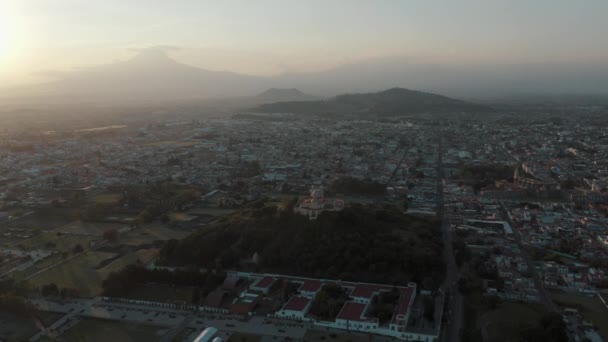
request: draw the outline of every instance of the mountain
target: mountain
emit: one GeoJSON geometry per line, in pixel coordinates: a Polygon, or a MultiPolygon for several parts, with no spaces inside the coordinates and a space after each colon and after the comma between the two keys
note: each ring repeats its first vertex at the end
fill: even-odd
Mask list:
{"type": "Polygon", "coordinates": [[[4,91],[2,97],[33,102],[69,102],[115,104],[139,104],[160,103],[166,101],[205,99],[230,96],[238,96],[260,92],[269,86],[267,78],[251,76],[222,71],[210,71],[182,64],[168,57],[164,50],[151,48],[143,50],[130,60],[83,69],[64,74],[59,80],[43,84],[4,91]]]}
{"type": "Polygon", "coordinates": [[[271,88],[267,90],[254,97],[264,103],[277,102],[296,101],[300,101],[319,100],[319,97],[314,96],[304,93],[299,90],[295,88],[271,88]]]}
{"type": "Polygon", "coordinates": [[[327,100],[317,101],[299,101],[281,102],[266,104],[256,107],[251,111],[267,113],[288,113],[308,115],[329,115],[366,117],[375,116],[379,117],[429,113],[430,114],[453,113],[484,113],[494,111],[489,107],[451,98],[445,96],[401,88],[393,88],[381,92],[340,95],[327,100]]]}

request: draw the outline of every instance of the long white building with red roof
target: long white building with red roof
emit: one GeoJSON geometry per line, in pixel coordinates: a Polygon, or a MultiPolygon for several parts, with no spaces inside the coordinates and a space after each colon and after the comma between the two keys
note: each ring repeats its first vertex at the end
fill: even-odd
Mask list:
{"type": "Polygon", "coordinates": [[[248,279],[251,283],[250,289],[257,292],[267,293],[268,289],[275,281],[282,280],[288,283],[298,285],[296,293],[290,297],[282,307],[271,316],[277,318],[304,321],[320,326],[347,330],[364,332],[394,337],[402,340],[415,341],[432,341],[439,336],[439,331],[433,334],[422,334],[418,332],[408,331],[407,327],[414,301],[416,297],[416,283],[410,283],[406,286],[395,286],[378,284],[347,282],[332,280],[297,277],[269,274],[258,274],[243,272],[234,272],[240,277],[248,279]],[[330,284],[342,287],[348,295],[349,299],[342,307],[340,311],[333,321],[319,320],[309,314],[314,298],[325,286],[330,284]],[[375,297],[379,297],[383,293],[391,293],[396,299],[392,316],[390,320],[381,323],[378,317],[373,317],[372,312],[375,297]]]}

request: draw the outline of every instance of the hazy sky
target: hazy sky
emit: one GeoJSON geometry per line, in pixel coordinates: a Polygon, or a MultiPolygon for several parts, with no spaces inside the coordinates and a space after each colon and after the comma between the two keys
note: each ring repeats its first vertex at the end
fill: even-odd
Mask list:
{"type": "Polygon", "coordinates": [[[601,64],[608,60],[608,0],[602,0],[356,0],[241,0],[0,0],[0,81],[5,84],[37,81],[55,71],[64,71],[125,59],[134,54],[134,49],[150,46],[165,45],[179,47],[170,55],[182,62],[214,70],[225,70],[262,75],[320,70],[351,62],[379,57],[398,56],[424,62],[452,64],[476,64],[563,63],[581,65],[601,64]]]}

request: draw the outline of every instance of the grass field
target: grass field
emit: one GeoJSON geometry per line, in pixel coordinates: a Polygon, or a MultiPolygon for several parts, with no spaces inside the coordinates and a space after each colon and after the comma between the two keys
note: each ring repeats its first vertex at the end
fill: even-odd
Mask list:
{"type": "Polygon", "coordinates": [[[129,297],[134,299],[150,301],[169,302],[175,302],[177,301],[191,303],[193,287],[173,287],[166,285],[150,285],[148,286],[143,286],[136,289],[129,297]]]}
{"type": "Polygon", "coordinates": [[[190,221],[196,217],[192,216],[191,216],[185,213],[179,212],[173,212],[169,214],[169,216],[170,220],[176,222],[185,222],[190,221]]]}
{"type": "Polygon", "coordinates": [[[167,146],[171,145],[181,147],[190,147],[194,146],[197,142],[189,141],[183,141],[169,140],[165,140],[163,141],[153,142],[144,144],[143,146],[152,146],[156,147],[167,146]]]}
{"type": "Polygon", "coordinates": [[[521,336],[521,332],[527,327],[536,325],[540,320],[544,313],[546,313],[546,309],[540,305],[536,304],[525,304],[509,302],[503,302],[494,310],[488,311],[481,315],[478,321],[478,325],[482,332],[482,335],[486,336],[488,341],[508,341],[515,340],[521,336]]]}
{"type": "Polygon", "coordinates": [[[608,310],[597,296],[591,297],[570,293],[559,292],[551,291],[551,296],[554,302],[565,307],[570,307],[578,309],[584,319],[592,322],[598,329],[600,334],[604,340],[608,340],[608,310]]]}
{"type": "Polygon", "coordinates": [[[90,222],[86,222],[78,220],[70,223],[59,228],[58,231],[63,233],[78,234],[83,234],[97,236],[101,237],[105,231],[112,229],[119,229],[125,226],[125,224],[119,223],[90,222]]]}
{"type": "Polygon", "coordinates": [[[104,193],[93,197],[93,202],[97,204],[104,205],[115,205],[119,203],[122,198],[122,195],[118,193],[104,193]]]}
{"type": "MultiPolygon", "coordinates": [[[[306,332],[303,339],[304,342],[314,342],[318,341],[337,342],[369,342],[371,337],[370,336],[366,336],[351,334],[343,333],[345,334],[335,333],[331,333],[326,331],[316,330],[311,329],[306,332]]],[[[232,337],[231,336],[230,342],[233,342],[232,337]]],[[[235,340],[233,341],[237,342],[240,340],[235,340]]],[[[374,335],[374,340],[376,340],[375,337],[374,335]]]]}
{"type": "Polygon", "coordinates": [[[102,268],[97,270],[105,280],[105,278],[110,273],[119,270],[128,265],[137,263],[139,262],[145,265],[154,259],[158,253],[158,249],[146,249],[142,250],[139,250],[133,253],[129,253],[114,261],[102,268]]]}
{"type": "Polygon", "coordinates": [[[38,330],[35,323],[32,319],[25,318],[21,318],[8,313],[0,312],[0,340],[5,341],[26,341],[30,337],[35,334],[38,330]]]}
{"type": "Polygon", "coordinates": [[[222,216],[230,214],[234,212],[235,211],[234,209],[214,208],[195,208],[188,211],[187,214],[192,215],[203,215],[218,216],[222,216]]]}
{"type": "Polygon", "coordinates": [[[80,236],[61,234],[59,235],[55,232],[41,232],[27,239],[22,240],[14,245],[21,247],[25,249],[39,249],[63,251],[70,251],[75,245],[79,244],[85,247],[89,245],[89,242],[98,239],[95,237],[80,236]]]}
{"type": "Polygon", "coordinates": [[[63,340],[67,341],[90,342],[102,342],[110,340],[113,342],[152,341],[158,341],[165,334],[167,330],[163,328],[147,325],[132,323],[133,322],[125,323],[121,322],[92,319],[84,319],[68,330],[61,336],[63,340]]]}
{"type": "Polygon", "coordinates": [[[51,283],[55,283],[59,287],[65,287],[74,288],[80,290],[81,294],[87,296],[96,295],[101,292],[101,283],[103,279],[103,273],[96,271],[95,268],[100,262],[115,255],[114,253],[89,251],[71,260],[61,264],[42,273],[36,275],[28,280],[32,286],[40,286],[51,283]]]}
{"type": "Polygon", "coordinates": [[[189,235],[189,232],[180,230],[176,230],[168,228],[160,224],[150,224],[152,225],[147,225],[141,228],[135,229],[121,236],[120,241],[121,244],[138,245],[152,242],[158,240],[181,239],[189,235]]]}
{"type": "Polygon", "coordinates": [[[37,314],[38,318],[47,326],[51,325],[53,323],[66,314],[62,313],[47,311],[39,311],[37,314]]]}
{"type": "Polygon", "coordinates": [[[172,340],[172,342],[177,342],[190,341],[186,338],[188,338],[188,336],[195,332],[195,329],[189,328],[185,328],[176,335],[172,340]]]}
{"type": "Polygon", "coordinates": [[[261,341],[262,336],[244,333],[236,333],[232,335],[231,335],[227,342],[257,342],[261,341]]]}

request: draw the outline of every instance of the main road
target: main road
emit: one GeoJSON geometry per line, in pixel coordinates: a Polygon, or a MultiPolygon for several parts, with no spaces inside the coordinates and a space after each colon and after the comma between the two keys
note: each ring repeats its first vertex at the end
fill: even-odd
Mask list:
{"type": "Polygon", "coordinates": [[[449,222],[448,222],[444,213],[443,182],[443,136],[440,131],[439,138],[437,174],[437,215],[442,223],[442,235],[444,247],[443,255],[446,268],[446,272],[445,281],[442,288],[449,301],[445,307],[445,316],[446,318],[441,337],[442,342],[457,342],[461,340],[461,335],[463,323],[463,295],[459,292],[457,284],[459,275],[459,271],[454,258],[452,240],[452,235],[449,222]]]}

